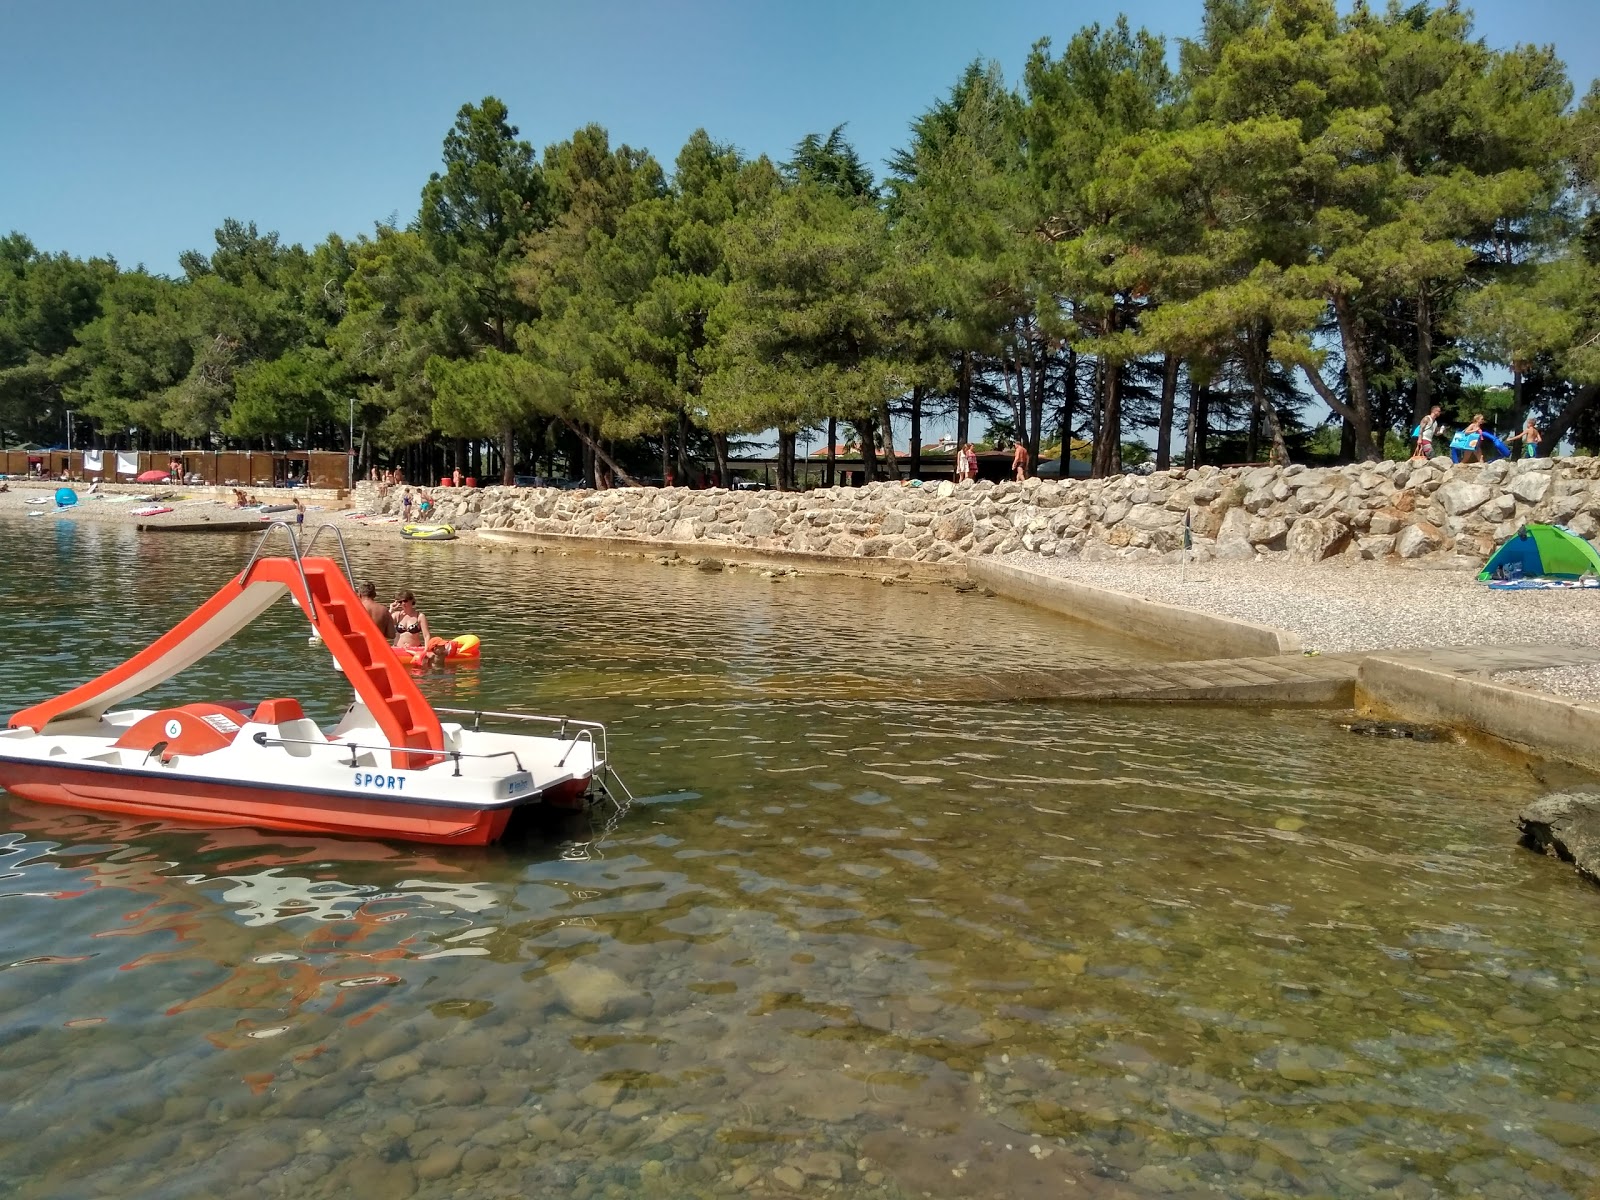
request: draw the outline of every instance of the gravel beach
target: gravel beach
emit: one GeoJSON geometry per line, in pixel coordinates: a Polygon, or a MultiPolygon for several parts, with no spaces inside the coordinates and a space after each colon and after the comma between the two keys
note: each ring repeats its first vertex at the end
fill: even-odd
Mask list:
{"type": "MultiPolygon", "coordinates": [[[[121,524],[180,524],[204,520],[234,522],[262,518],[261,512],[234,508],[231,489],[166,487],[161,485],[116,485],[91,494],[87,485],[11,481],[0,497],[0,516],[25,517],[36,512],[39,523],[57,520],[105,522],[121,524]],[[54,503],[55,491],[62,486],[72,486],[79,496],[78,504],[59,510],[54,503]],[[152,503],[171,507],[171,513],[140,517],[132,512],[152,503]]],[[[265,504],[292,504],[298,496],[305,505],[308,525],[335,521],[346,538],[395,537],[398,518],[375,518],[371,524],[358,518],[352,501],[333,499],[330,493],[290,489],[252,489],[249,495],[265,504]]],[[[293,510],[273,515],[293,519],[293,510]]]]}
{"type": "MultiPolygon", "coordinates": [[[[1498,591],[1487,588],[1464,569],[1418,568],[1372,562],[1307,564],[1275,561],[1216,561],[1194,564],[1074,561],[1022,552],[1005,556],[1007,562],[1031,571],[1298,632],[1307,648],[1328,652],[1485,644],[1550,643],[1600,647],[1600,590],[1498,591]]],[[[1495,678],[1574,698],[1600,700],[1600,670],[1585,665],[1551,670],[1503,673],[1495,678]]]]}

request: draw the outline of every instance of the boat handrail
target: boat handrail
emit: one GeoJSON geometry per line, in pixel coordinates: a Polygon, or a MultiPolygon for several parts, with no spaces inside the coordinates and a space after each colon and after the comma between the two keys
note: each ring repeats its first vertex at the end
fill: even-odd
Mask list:
{"type": "Polygon", "coordinates": [[[347,580],[354,586],[355,582],[345,541],[342,535],[342,530],[332,522],[324,522],[314,529],[304,548],[304,554],[309,557],[322,533],[326,530],[331,530],[336,539],[347,580]]]}
{"type": "Polygon", "coordinates": [[[299,745],[335,747],[342,751],[348,750],[352,756],[346,766],[354,767],[358,765],[356,751],[361,750],[451,758],[454,764],[453,776],[460,777],[460,763],[462,759],[490,759],[509,756],[513,758],[517,771],[521,772],[525,770],[516,751],[511,749],[485,753],[390,746],[341,740],[271,737],[264,731],[257,731],[251,740],[261,747],[299,745]]]}
{"type": "MultiPolygon", "coordinates": [[[[580,741],[587,740],[591,747],[591,758],[595,757],[595,747],[592,732],[587,728],[580,728],[573,736],[570,743],[555,765],[559,768],[564,767],[566,760],[578,745],[580,741]]],[[[597,767],[602,763],[595,763],[597,767]]]]}
{"type": "MultiPolygon", "coordinates": [[[[599,759],[597,767],[609,761],[607,730],[603,723],[583,720],[562,716],[550,716],[513,712],[442,707],[435,707],[435,713],[459,716],[469,716],[473,718],[472,731],[480,731],[483,717],[496,719],[545,724],[558,726],[556,736],[558,740],[565,740],[568,726],[576,727],[582,732],[587,732],[592,748],[596,730],[599,738],[599,759]]],[[[573,739],[574,746],[577,740],[576,734],[573,739]]],[[[561,758],[564,764],[566,755],[561,758]]]]}
{"type": "Polygon", "coordinates": [[[291,551],[308,603],[307,615],[315,629],[317,622],[315,611],[315,599],[311,592],[305,575],[301,552],[293,526],[282,520],[273,520],[268,525],[239,578],[242,584],[248,584],[250,573],[274,529],[282,528],[288,537],[291,551]]]}

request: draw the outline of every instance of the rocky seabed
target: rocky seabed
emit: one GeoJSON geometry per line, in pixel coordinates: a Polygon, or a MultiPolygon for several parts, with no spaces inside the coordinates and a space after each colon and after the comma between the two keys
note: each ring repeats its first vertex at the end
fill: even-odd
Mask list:
{"type": "MultiPolygon", "coordinates": [[[[1528,520],[1564,524],[1588,539],[1600,531],[1600,458],[1505,460],[1484,464],[1381,462],[1332,468],[1280,467],[1202,468],[1097,480],[944,483],[922,486],[900,483],[788,493],[669,488],[586,491],[508,488],[433,491],[436,509],[429,519],[467,529],[498,530],[861,559],[892,559],[935,562],[1024,550],[1063,558],[1151,560],[1182,557],[1187,520],[1195,560],[1285,555],[1296,561],[1483,558],[1528,520]]],[[[357,500],[371,515],[399,513],[401,494],[363,485],[357,500]]]]}

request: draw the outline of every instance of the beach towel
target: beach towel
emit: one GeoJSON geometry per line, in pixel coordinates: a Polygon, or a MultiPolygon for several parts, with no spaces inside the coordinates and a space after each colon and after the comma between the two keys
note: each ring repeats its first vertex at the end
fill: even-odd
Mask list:
{"type": "Polygon", "coordinates": [[[83,455],[83,470],[86,474],[104,472],[104,452],[99,450],[84,450],[83,455]]]}
{"type": "Polygon", "coordinates": [[[118,452],[116,456],[116,474],[121,475],[137,475],[139,472],[137,452],[118,452]]]}
{"type": "Polygon", "coordinates": [[[1520,578],[1503,580],[1487,580],[1487,586],[1495,590],[1520,590],[1581,589],[1600,589],[1600,579],[1592,579],[1565,580],[1546,578],[1520,578]]]}

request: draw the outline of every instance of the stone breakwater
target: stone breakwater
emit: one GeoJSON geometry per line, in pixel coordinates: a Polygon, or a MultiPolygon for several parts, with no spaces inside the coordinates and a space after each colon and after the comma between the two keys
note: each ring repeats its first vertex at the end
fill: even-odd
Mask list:
{"type": "MultiPolygon", "coordinates": [[[[1285,556],[1290,561],[1483,558],[1528,520],[1565,524],[1586,538],[1600,532],[1600,459],[1583,457],[1453,465],[1443,458],[1424,463],[1385,462],[1330,468],[1286,467],[1202,468],[1100,480],[946,483],[916,487],[897,482],[795,493],[630,488],[595,492],[546,489],[432,490],[436,510],[428,519],[468,528],[760,552],[790,552],[850,559],[882,558],[931,562],[1022,551],[1081,560],[1155,560],[1182,555],[1187,518],[1196,560],[1285,556]]],[[[356,502],[373,515],[399,513],[400,493],[362,484],[356,502]]]]}

